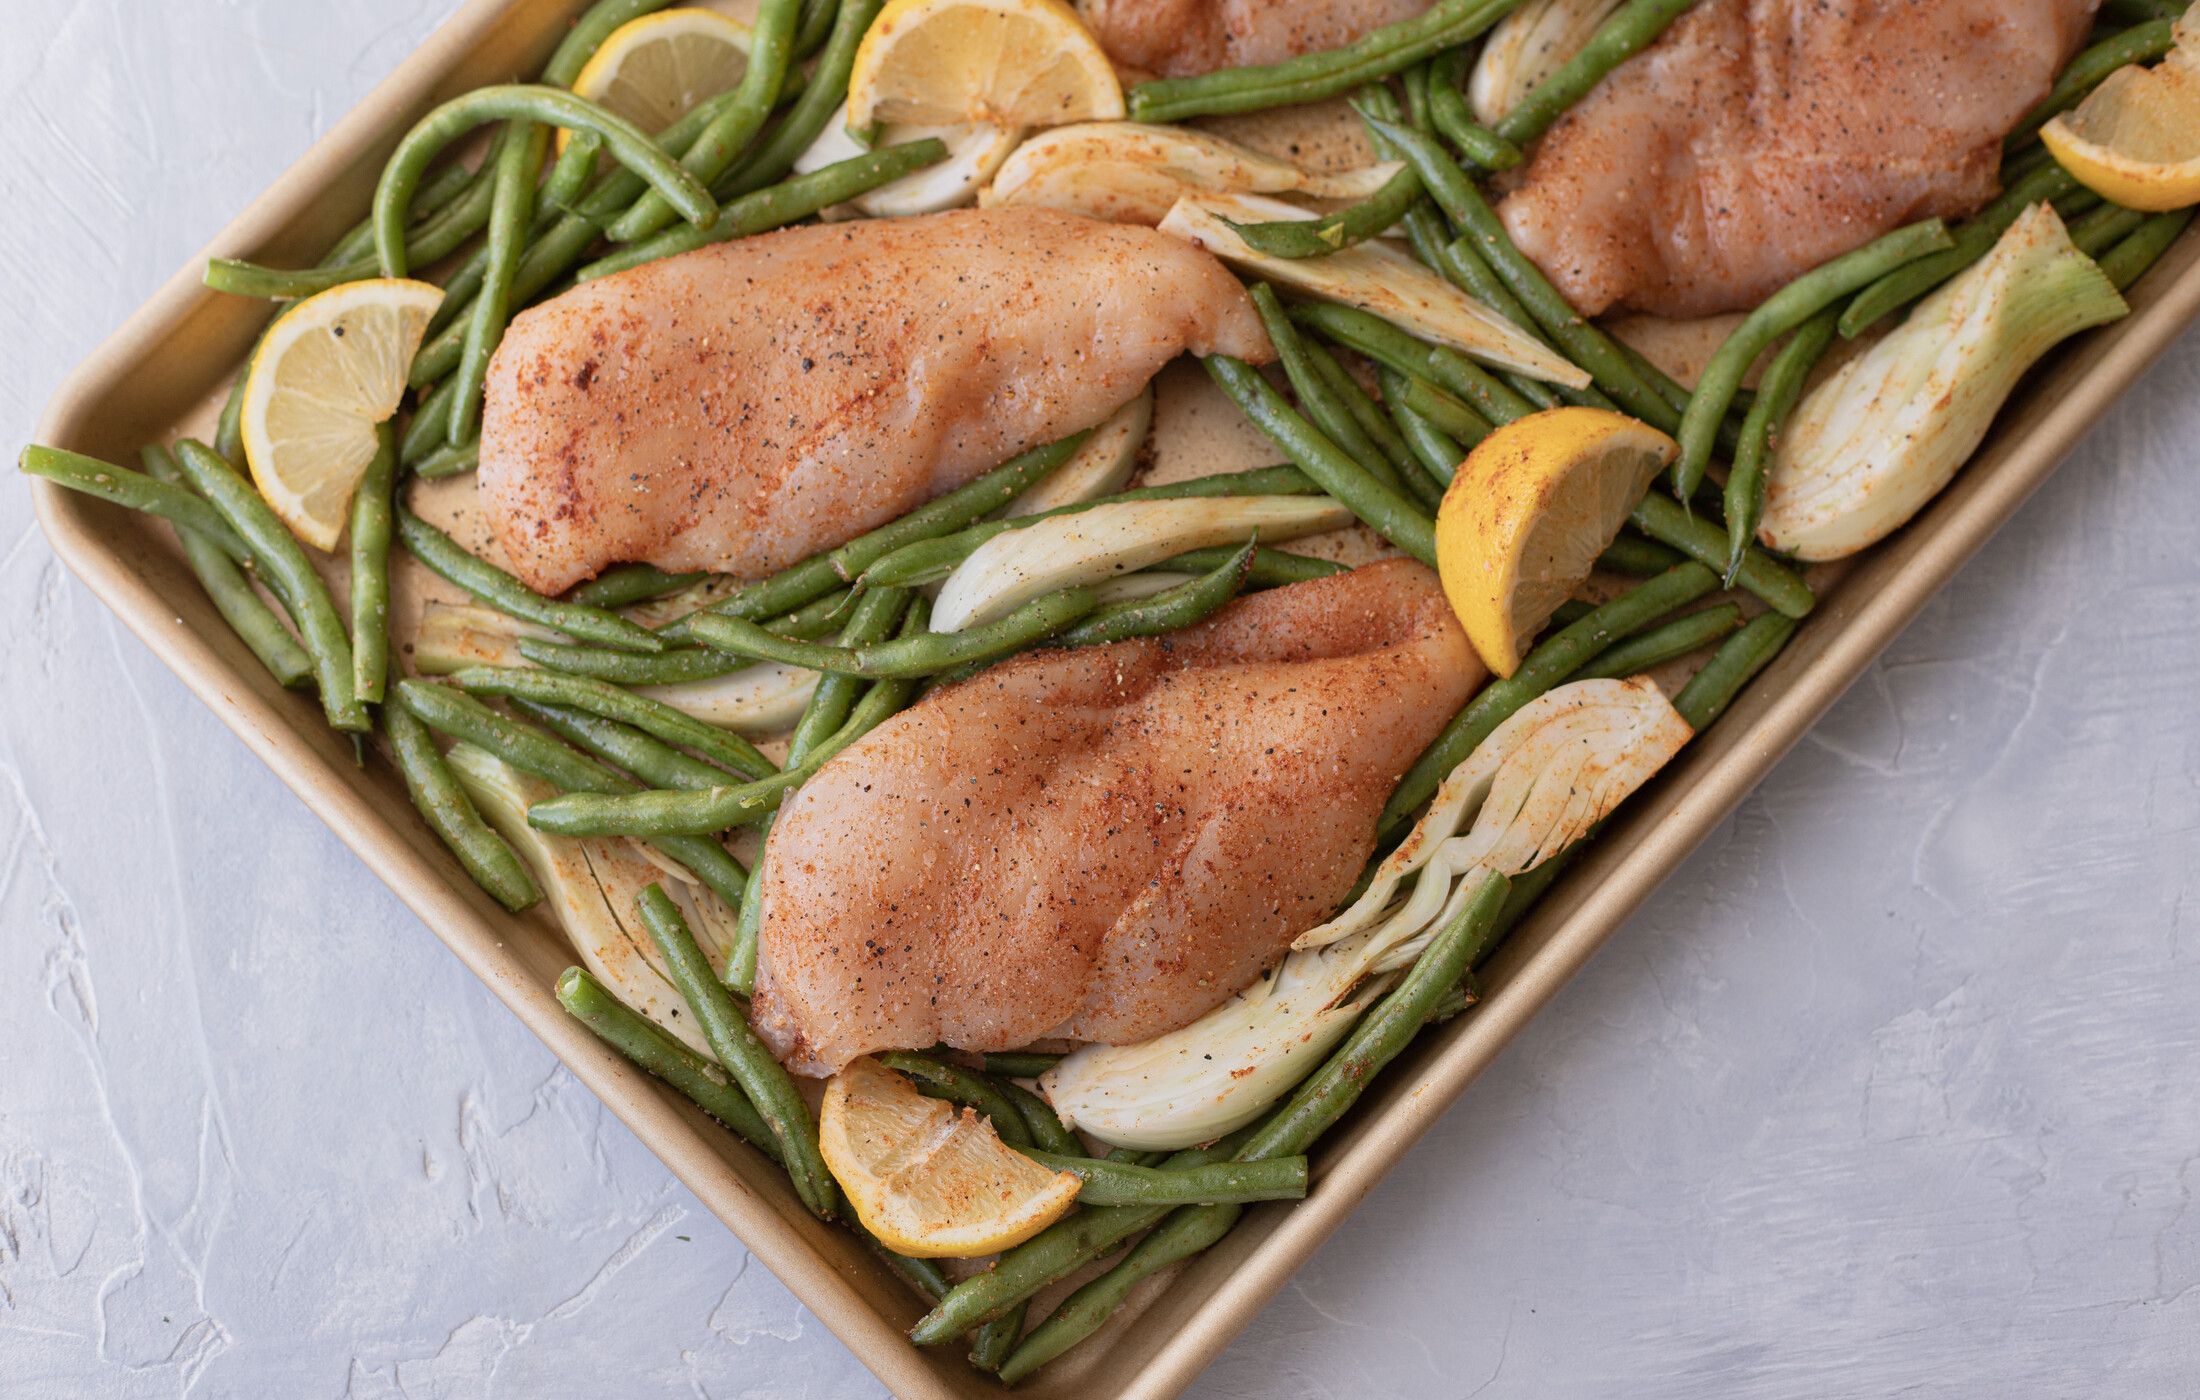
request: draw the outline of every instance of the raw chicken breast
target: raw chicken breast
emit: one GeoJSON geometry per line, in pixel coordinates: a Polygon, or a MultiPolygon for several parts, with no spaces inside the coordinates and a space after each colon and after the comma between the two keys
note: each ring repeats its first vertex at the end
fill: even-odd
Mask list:
{"type": "Polygon", "coordinates": [[[1241,599],[1202,625],[1164,638],[1019,657],[927,698],[843,752],[800,789],[780,813],[765,859],[756,1025],[782,1059],[801,1073],[826,1074],[865,1052],[945,1043],[971,1050],[1015,1048],[1047,1035],[1132,1043],[1186,1024],[1246,984],[1338,905],[1372,851],[1377,814],[1397,781],[1484,675],[1430,570],[1395,560],[1241,599]]]}
{"type": "Polygon", "coordinates": [[[1192,76],[1223,68],[1274,63],[1303,54],[1345,46],[1376,28],[1417,17],[1429,7],[1430,0],[1080,0],[1079,11],[1112,59],[1125,68],[1168,77],[1192,76]]]}
{"type": "Polygon", "coordinates": [[[893,519],[1029,448],[1097,424],[1138,393],[1161,365],[1184,351],[1273,358],[1256,314],[1237,280],[1209,254],[1165,234],[1038,208],[1007,208],[791,229],[680,255],[582,285],[515,318],[489,369],[478,486],[485,514],[512,569],[538,592],[558,592],[620,561],[758,577],[893,519]]]}

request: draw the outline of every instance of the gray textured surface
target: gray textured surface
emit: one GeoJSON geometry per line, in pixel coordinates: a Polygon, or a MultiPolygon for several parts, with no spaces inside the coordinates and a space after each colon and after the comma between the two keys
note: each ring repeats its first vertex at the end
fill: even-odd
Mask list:
{"type": "MultiPolygon", "coordinates": [[[[2200,1390],[2200,955],[2200,722],[2200,337],[2152,374],[1817,731],[1492,1070],[1201,1382],[1200,1396],[2188,1395],[2200,1390]]],[[[847,1396],[877,1389],[846,1353],[51,556],[18,485],[0,482],[0,1391],[10,1396],[847,1396]]],[[[0,54],[0,437],[13,452],[63,373],[437,22],[446,0],[7,0],[0,54]]]]}

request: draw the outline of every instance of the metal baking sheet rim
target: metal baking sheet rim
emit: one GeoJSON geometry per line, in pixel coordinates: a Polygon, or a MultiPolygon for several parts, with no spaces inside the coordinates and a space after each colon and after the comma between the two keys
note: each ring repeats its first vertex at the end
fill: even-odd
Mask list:
{"type": "MultiPolygon", "coordinates": [[[[1717,728],[1635,801],[1507,946],[1486,981],[1488,999],[1396,1063],[1316,1157],[1317,1187],[1304,1203],[1256,1208],[1234,1234],[1166,1282],[1137,1316],[1019,1389],[1028,1394],[1165,1400],[1190,1382],[1661,880],[1724,818],[2200,311],[2200,233],[2189,234],[2141,284],[2135,314],[2057,357],[2024,384],[1974,462],[1922,516],[1843,578],[1787,649],[1717,728]]],[[[310,697],[279,692],[223,627],[146,520],[35,480],[36,513],[57,554],[881,1380],[904,1398],[998,1395],[998,1384],[966,1368],[956,1347],[920,1352],[903,1336],[919,1305],[849,1238],[802,1216],[773,1166],[691,1111],[572,1022],[499,930],[508,918],[474,889],[415,818],[387,774],[360,773],[310,697]],[[150,548],[125,549],[135,530],[150,548]],[[182,582],[179,602],[161,591],[182,582]]],[[[471,0],[212,242],[207,251],[278,250],[297,255],[363,213],[374,172],[404,127],[436,100],[540,60],[580,0],[471,0]]],[[[204,289],[198,254],[67,379],[38,424],[39,441],[113,457],[201,401],[246,349],[259,319],[254,306],[204,289]],[[146,383],[169,386],[167,415],[113,409],[146,383]]]]}

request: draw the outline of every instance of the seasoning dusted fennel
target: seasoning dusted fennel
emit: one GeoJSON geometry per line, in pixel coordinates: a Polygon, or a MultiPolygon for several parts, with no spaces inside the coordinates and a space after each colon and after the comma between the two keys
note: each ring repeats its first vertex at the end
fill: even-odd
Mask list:
{"type": "Polygon", "coordinates": [[[1693,732],[1651,680],[1581,681],[1554,689],[1519,709],[1452,773],[1407,839],[1379,867],[1366,893],[1336,918],[1301,935],[1284,961],[1254,985],[1186,1027],[1136,1045],[1087,1047],[1065,1058],[1039,1080],[1048,1100],[1064,1119],[1112,1145],[1143,1150],[1170,1149],[1210,1141],[1253,1121],[1324,1059],[1369,1004],[1423,951],[1433,931],[1460,915],[1490,874],[1522,875],[1581,838],[1679,751],[1693,732]]]}
{"type": "Polygon", "coordinates": [[[1130,122],[1094,122],[1058,127],[1033,136],[1013,152],[979,199],[984,207],[1018,204],[1046,205],[1117,222],[1157,225],[1181,196],[1198,193],[1287,194],[1353,202],[1374,195],[1401,166],[1393,160],[1338,173],[1316,173],[1202,131],[1130,122]]]}

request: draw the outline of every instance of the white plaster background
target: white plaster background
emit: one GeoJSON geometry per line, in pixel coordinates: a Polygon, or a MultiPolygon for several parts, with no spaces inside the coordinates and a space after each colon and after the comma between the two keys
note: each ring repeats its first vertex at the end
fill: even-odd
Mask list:
{"type": "MultiPolygon", "coordinates": [[[[1196,1387],[1199,1396],[2179,1396],[2200,1392],[2200,901],[2200,336],[2157,368],[1803,745],[1481,1081],[1196,1387]]],[[[0,1394],[13,1397],[845,1396],[877,1392],[865,1372],[51,556],[17,484],[0,479],[0,1394]]],[[[450,0],[0,0],[0,440],[12,454],[61,375],[447,14],[450,0]]]]}

